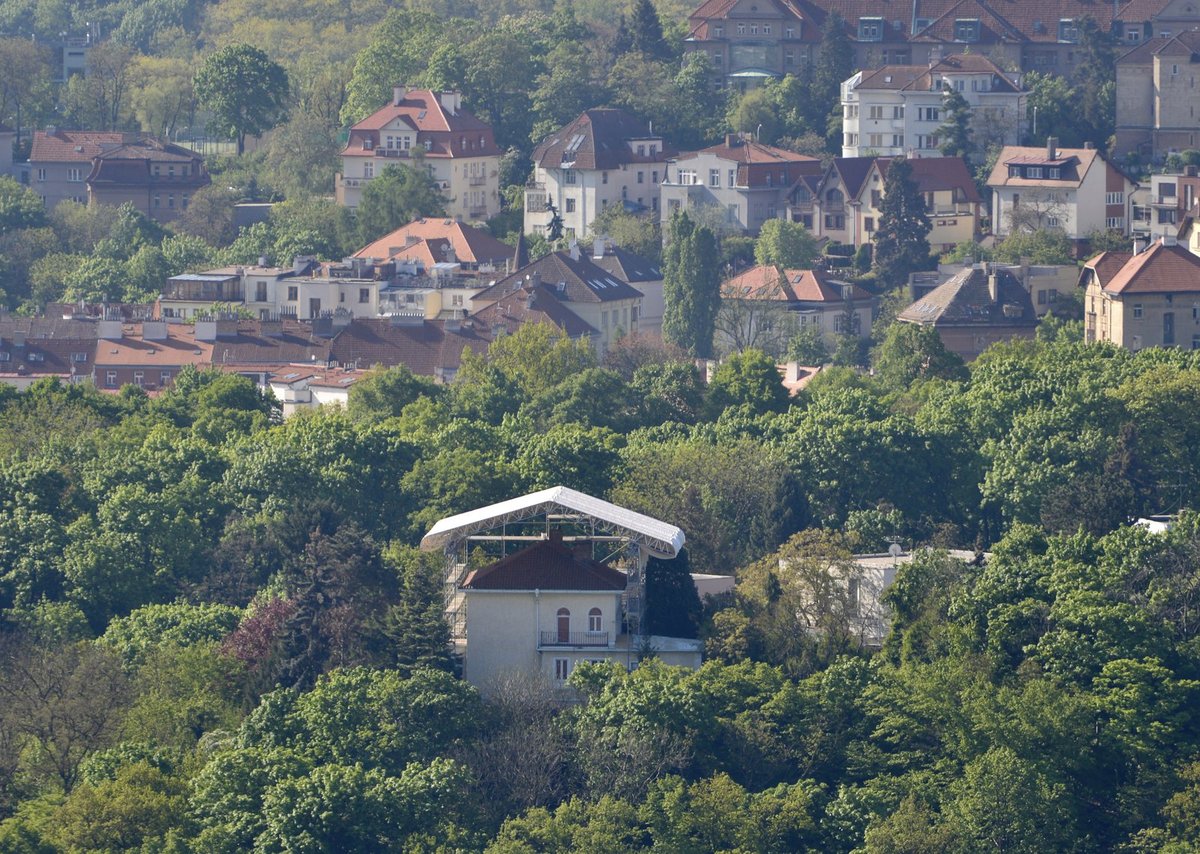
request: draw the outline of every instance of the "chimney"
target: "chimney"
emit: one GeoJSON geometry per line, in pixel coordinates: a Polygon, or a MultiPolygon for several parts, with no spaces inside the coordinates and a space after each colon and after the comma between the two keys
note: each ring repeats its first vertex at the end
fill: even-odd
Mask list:
{"type": "Polygon", "coordinates": [[[144,341],[165,340],[168,338],[168,325],[166,321],[162,320],[148,320],[143,322],[142,331],[142,337],[144,341]]]}
{"type": "Polygon", "coordinates": [[[725,136],[725,145],[732,148],[740,145],[741,139],[739,135],[735,133],[727,133],[725,136]]]}
{"type": "Polygon", "coordinates": [[[999,290],[998,275],[995,271],[988,274],[988,290],[990,302],[994,304],[999,302],[999,290]]]}
{"type": "Polygon", "coordinates": [[[398,106],[403,100],[407,87],[405,86],[397,85],[393,87],[393,106],[398,106]]]}
{"type": "Polygon", "coordinates": [[[441,91],[438,95],[439,101],[444,110],[452,116],[457,115],[461,105],[461,94],[456,91],[448,91],[441,91]]]}
{"type": "Polygon", "coordinates": [[[1134,255],[1141,254],[1147,247],[1146,241],[1141,238],[1134,237],[1133,242],[1133,251],[1134,255]]]}
{"type": "Polygon", "coordinates": [[[269,260],[268,256],[264,254],[259,257],[259,266],[264,268],[269,266],[269,260]]]}
{"type": "Polygon", "coordinates": [[[1053,160],[1057,159],[1057,151],[1058,139],[1052,136],[1047,138],[1046,154],[1048,160],[1053,160]]]}
{"type": "Polygon", "coordinates": [[[605,257],[607,248],[607,238],[603,236],[597,236],[594,241],[593,250],[593,259],[601,259],[605,257]]]}
{"type": "Polygon", "coordinates": [[[97,337],[106,340],[118,340],[123,337],[122,328],[122,321],[119,319],[102,319],[98,322],[97,337]]]}
{"type": "Polygon", "coordinates": [[[568,252],[571,259],[576,261],[580,260],[580,253],[578,244],[576,241],[572,241],[569,247],[568,252]]]}
{"type": "Polygon", "coordinates": [[[194,339],[198,341],[214,342],[217,338],[217,321],[214,317],[210,317],[196,318],[194,325],[194,339]]]}

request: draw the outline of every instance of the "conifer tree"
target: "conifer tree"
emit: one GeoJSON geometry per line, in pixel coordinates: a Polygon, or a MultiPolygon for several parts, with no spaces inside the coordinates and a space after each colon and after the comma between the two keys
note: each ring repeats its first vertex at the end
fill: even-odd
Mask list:
{"type": "Polygon", "coordinates": [[[664,338],[696,356],[706,358],[711,355],[716,318],[720,308],[720,257],[716,239],[709,227],[696,225],[686,212],[679,212],[672,220],[671,237],[664,254],[664,290],[665,304],[663,326],[664,338]]]}
{"type": "Polygon", "coordinates": [[[648,58],[664,60],[671,58],[672,51],[664,36],[662,25],[658,14],[650,0],[637,0],[634,6],[630,28],[631,32],[632,47],[648,58]]]}
{"type": "Polygon", "coordinates": [[[814,114],[808,118],[812,131],[824,136],[827,111],[830,104],[840,105],[840,84],[852,75],[854,70],[853,48],[846,32],[845,20],[836,13],[828,15],[823,25],[820,42],[821,50],[815,64],[812,81],[813,96],[810,102],[813,106],[814,114]]]}
{"type": "Polygon", "coordinates": [[[943,94],[943,110],[945,122],[939,130],[941,153],[948,157],[958,157],[969,158],[973,149],[970,125],[971,107],[961,92],[947,87],[943,94]]]}
{"type": "Polygon", "coordinates": [[[923,269],[928,265],[930,250],[928,236],[931,227],[924,201],[912,177],[912,167],[902,156],[891,161],[884,184],[884,197],[881,205],[879,227],[876,235],[875,266],[879,280],[885,287],[896,288],[906,283],[909,273],[923,269]]]}

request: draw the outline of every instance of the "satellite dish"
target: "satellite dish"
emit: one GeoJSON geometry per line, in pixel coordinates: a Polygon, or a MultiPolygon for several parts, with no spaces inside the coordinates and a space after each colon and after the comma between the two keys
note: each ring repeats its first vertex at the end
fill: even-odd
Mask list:
{"type": "Polygon", "coordinates": [[[891,543],[888,549],[888,554],[894,558],[898,558],[904,554],[904,550],[902,546],[897,543],[891,543]]]}

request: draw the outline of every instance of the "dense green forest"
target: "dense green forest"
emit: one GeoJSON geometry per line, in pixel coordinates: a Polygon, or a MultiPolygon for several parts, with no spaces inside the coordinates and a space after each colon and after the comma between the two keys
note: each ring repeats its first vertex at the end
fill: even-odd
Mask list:
{"type": "Polygon", "coordinates": [[[966,369],[923,334],[888,335],[871,376],[830,368],[793,400],[779,394],[772,363],[752,350],[726,360],[708,388],[676,350],[629,338],[599,366],[588,350],[535,326],[501,339],[446,388],[393,368],[356,384],[349,408],[279,420],[275,404],[238,376],[191,372],[154,400],[132,387],[115,396],[46,382],[0,399],[0,635],[0,851],[425,851],[1190,851],[1200,843],[1199,518],[1185,513],[1165,536],[1126,526],[1130,514],[1192,506],[1200,479],[1200,363],[1192,352],[1085,346],[1051,322],[1041,340],[995,347],[966,369]],[[738,573],[737,595],[702,614],[708,661],[698,672],[647,663],[632,673],[582,665],[571,678],[583,701],[560,710],[533,684],[514,679],[486,701],[453,674],[440,607],[439,562],[412,547],[439,517],[560,482],[677,523],[687,532],[692,570],[738,573]],[[902,569],[888,596],[896,628],[880,653],[858,650],[836,595],[809,607],[831,563],[895,539],[935,548],[902,569]],[[952,561],[939,546],[989,549],[988,561],[952,561]]]}

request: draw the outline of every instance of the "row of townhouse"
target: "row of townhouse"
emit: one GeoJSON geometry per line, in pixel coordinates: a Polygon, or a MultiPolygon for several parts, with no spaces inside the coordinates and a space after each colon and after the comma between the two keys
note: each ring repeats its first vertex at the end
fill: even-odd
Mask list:
{"type": "Polygon", "coordinates": [[[713,86],[744,89],[787,74],[798,74],[818,57],[827,17],[839,14],[852,44],[856,68],[873,68],[885,65],[931,66],[953,52],[983,55],[1004,68],[1072,75],[1084,57],[1079,45],[1081,20],[1091,17],[1119,45],[1134,47],[1155,38],[1168,38],[1200,27],[1200,5],[1193,0],[1131,0],[1109,4],[1089,0],[793,0],[706,0],[689,16],[684,51],[706,53],[711,63],[713,86]]]}

